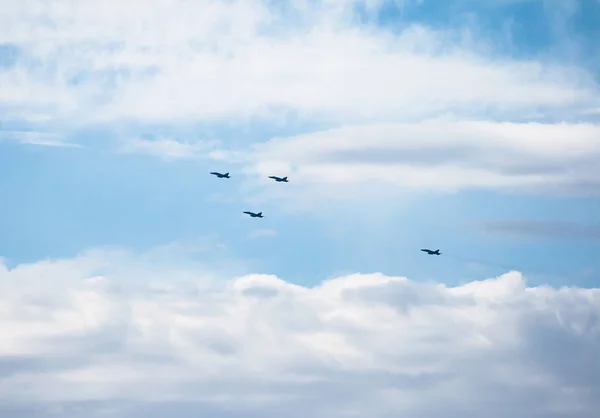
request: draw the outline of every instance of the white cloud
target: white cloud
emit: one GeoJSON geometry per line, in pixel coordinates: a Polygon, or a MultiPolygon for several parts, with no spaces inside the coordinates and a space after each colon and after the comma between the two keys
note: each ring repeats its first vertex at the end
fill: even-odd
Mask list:
{"type": "MultiPolygon", "coordinates": [[[[323,195],[364,196],[360,183],[368,183],[368,193],[389,193],[389,184],[397,190],[460,190],[466,188],[501,188],[586,193],[597,193],[599,173],[591,161],[599,156],[598,125],[497,124],[489,121],[574,120],[598,108],[599,87],[587,71],[555,63],[496,56],[484,42],[459,30],[442,30],[406,24],[396,33],[354,24],[351,1],[284,2],[202,0],[197,2],[159,0],[122,2],[111,0],[98,4],[61,0],[53,2],[8,0],[0,21],[0,42],[18,47],[17,63],[0,71],[0,84],[11,88],[0,90],[0,101],[8,116],[65,123],[71,129],[91,122],[113,122],[125,118],[172,127],[180,123],[225,121],[231,124],[253,122],[255,117],[298,118],[320,127],[343,128],[267,142],[256,155],[249,173],[293,173],[294,181],[275,193],[303,198],[296,188],[305,186],[319,200],[323,195]]],[[[215,148],[203,141],[168,134],[152,141],[133,135],[120,147],[123,152],[140,152],[173,158],[205,157],[233,162],[240,154],[215,148]]],[[[381,6],[382,1],[368,2],[371,11],[381,6]]]]}
{"type": "Polygon", "coordinates": [[[144,153],[171,159],[176,158],[210,158],[213,153],[216,143],[211,141],[193,142],[183,142],[168,138],[146,139],[136,138],[132,139],[124,140],[119,150],[125,153],[144,153]]]}
{"type": "MultiPolygon", "coordinates": [[[[490,56],[482,46],[462,37],[461,33],[408,25],[398,35],[352,25],[351,8],[357,1],[284,2],[270,9],[274,2],[204,0],[195,2],[162,0],[121,2],[114,0],[104,1],[101,6],[90,2],[5,0],[0,25],[0,42],[17,45],[21,53],[16,65],[0,72],[0,85],[11,87],[0,92],[0,101],[12,117],[61,119],[70,125],[127,118],[151,122],[165,121],[174,122],[221,119],[242,121],[255,116],[281,116],[290,111],[309,119],[343,121],[376,121],[407,120],[449,112],[471,116],[492,113],[511,115],[536,111],[597,107],[598,88],[588,73],[554,63],[515,60],[490,56]]],[[[370,2],[372,7],[379,7],[382,2],[370,2]]]]}
{"type": "Polygon", "coordinates": [[[0,130],[0,140],[8,140],[17,141],[26,144],[38,145],[52,147],[81,148],[83,145],[62,141],[60,140],[58,135],[51,133],[32,131],[22,131],[0,130]]]}
{"type": "Polygon", "coordinates": [[[600,383],[597,352],[600,341],[600,289],[527,287],[518,272],[512,272],[498,278],[454,287],[421,283],[380,274],[357,274],[333,279],[311,288],[290,284],[274,276],[255,274],[216,282],[202,266],[176,262],[168,269],[155,267],[156,252],[135,260],[123,253],[95,251],[73,259],[16,266],[12,271],[0,266],[0,411],[28,411],[28,416],[46,416],[50,410],[61,410],[66,417],[95,416],[108,411],[114,416],[143,416],[281,417],[404,416],[435,417],[481,416],[492,417],[591,417],[599,408],[600,383]],[[127,275],[133,271],[144,271],[144,285],[130,286],[127,275]],[[188,286],[175,285],[176,278],[186,277],[188,286]]]}
{"type": "Polygon", "coordinates": [[[261,185],[267,186],[266,175],[289,175],[290,183],[283,188],[268,187],[260,191],[270,198],[304,199],[307,192],[315,198],[317,203],[323,198],[347,197],[365,200],[367,195],[377,193],[381,195],[406,191],[416,192],[431,191],[453,192],[457,190],[490,188],[508,191],[517,190],[540,193],[585,194],[600,194],[600,173],[596,161],[600,160],[600,126],[592,124],[501,123],[490,121],[464,121],[446,118],[406,124],[385,124],[353,125],[290,137],[276,138],[256,146],[246,159],[246,172],[262,178],[261,185]]]}
{"type": "MultiPolygon", "coordinates": [[[[490,52],[488,44],[461,30],[442,30],[406,24],[396,33],[354,24],[352,8],[358,1],[295,1],[285,2],[200,0],[196,2],[159,0],[120,2],[112,0],[97,4],[61,0],[53,2],[8,0],[0,20],[0,42],[17,46],[16,64],[0,71],[0,98],[6,117],[30,119],[34,122],[61,121],[72,130],[89,123],[110,122],[128,118],[152,124],[169,124],[223,121],[234,124],[254,121],[256,117],[293,118],[336,129],[269,142],[255,155],[250,173],[292,173],[295,181],[275,193],[304,200],[297,188],[306,187],[316,200],[324,196],[365,196],[361,183],[368,183],[368,193],[389,193],[389,184],[397,190],[460,190],[466,188],[536,189],[597,193],[599,173],[589,161],[598,157],[597,125],[497,124],[464,120],[574,120],[598,108],[599,87],[587,71],[555,63],[499,57],[490,52]],[[429,122],[442,116],[451,122],[429,122]]],[[[169,134],[152,141],[133,135],[121,144],[120,151],[148,153],[169,158],[206,157],[234,162],[240,154],[214,148],[213,144],[169,134]]],[[[370,11],[382,6],[382,1],[366,1],[370,11]]]]}

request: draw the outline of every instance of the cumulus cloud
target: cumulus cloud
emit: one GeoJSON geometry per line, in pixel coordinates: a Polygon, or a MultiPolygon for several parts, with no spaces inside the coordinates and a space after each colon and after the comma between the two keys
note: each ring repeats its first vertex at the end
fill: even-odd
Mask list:
{"type": "Polygon", "coordinates": [[[59,412],[68,417],[108,416],[146,416],[281,417],[403,416],[418,417],[593,417],[600,406],[600,368],[597,361],[600,344],[600,289],[528,287],[518,272],[455,287],[375,274],[357,274],[329,279],[314,287],[299,286],[272,275],[253,274],[216,278],[197,265],[183,264],[159,269],[149,264],[155,257],[136,258],[121,252],[93,251],[73,259],[0,267],[0,410],[18,416],[44,416],[59,412]],[[144,282],[132,286],[127,276],[132,272],[143,272],[144,282]]]}

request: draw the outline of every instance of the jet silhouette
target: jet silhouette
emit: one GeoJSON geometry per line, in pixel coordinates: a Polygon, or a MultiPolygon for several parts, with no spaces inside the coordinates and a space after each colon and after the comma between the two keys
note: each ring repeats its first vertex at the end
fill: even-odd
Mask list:
{"type": "Polygon", "coordinates": [[[219,178],[230,178],[229,173],[230,172],[223,174],[216,172],[211,172],[210,174],[217,176],[219,178]]]}
{"type": "Polygon", "coordinates": [[[256,217],[261,218],[263,218],[262,212],[256,213],[251,212],[247,211],[242,212],[246,214],[254,218],[256,217]]]}
{"type": "Polygon", "coordinates": [[[421,249],[421,251],[425,252],[429,255],[441,255],[440,250],[438,249],[434,251],[433,250],[425,249],[421,249]]]}
{"type": "Polygon", "coordinates": [[[282,178],[281,177],[273,176],[269,176],[269,178],[273,179],[277,182],[288,182],[287,176],[282,178]]]}

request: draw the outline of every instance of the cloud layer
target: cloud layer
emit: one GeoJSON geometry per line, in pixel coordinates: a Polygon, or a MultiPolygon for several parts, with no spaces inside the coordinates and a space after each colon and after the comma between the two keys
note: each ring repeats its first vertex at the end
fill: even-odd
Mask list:
{"type": "MultiPolygon", "coordinates": [[[[589,71],[544,58],[526,59],[498,53],[494,43],[471,27],[439,29],[399,19],[397,27],[384,29],[364,20],[359,8],[373,14],[383,6],[383,1],[240,1],[210,0],[169,2],[162,0],[121,2],[110,0],[100,6],[63,0],[53,2],[8,0],[0,21],[0,41],[5,62],[0,71],[0,105],[7,120],[31,123],[30,128],[54,135],[99,123],[108,126],[109,135],[123,152],[147,153],[166,158],[207,158],[227,162],[239,162],[240,141],[217,137],[208,142],[197,139],[207,135],[167,134],[150,141],[134,129],[119,131],[125,121],[166,126],[174,133],[180,127],[199,123],[244,126],[266,118],[271,126],[284,126],[288,137],[272,140],[267,133],[257,138],[267,143],[242,158],[249,174],[294,174],[293,185],[306,185],[302,195],[295,189],[286,199],[343,195],[363,198],[365,188],[390,195],[390,189],[450,191],[479,188],[587,195],[600,192],[595,162],[600,154],[600,131],[591,112],[599,107],[599,86],[589,71]],[[302,124],[277,123],[301,120],[302,124]]],[[[37,133],[31,132],[27,136],[3,135],[25,141],[37,133]]]]}
{"type": "Polygon", "coordinates": [[[0,268],[0,409],[15,416],[44,416],[58,412],[67,417],[110,416],[170,416],[257,417],[304,416],[325,417],[361,416],[378,417],[574,417],[593,417],[600,406],[600,366],[597,360],[600,347],[600,289],[528,287],[519,273],[511,272],[497,278],[451,287],[376,274],[359,274],[334,278],[312,288],[295,285],[273,276],[252,274],[234,278],[218,278],[198,266],[159,268],[150,264],[156,257],[136,258],[122,253],[94,251],[72,259],[0,268]]]}
{"type": "Polygon", "coordinates": [[[596,163],[600,158],[600,127],[594,124],[506,123],[487,121],[466,121],[453,118],[444,118],[416,123],[399,123],[356,125],[288,137],[276,138],[254,147],[252,151],[242,154],[247,173],[261,178],[264,185],[269,185],[266,176],[274,174],[290,176],[291,182],[286,188],[270,188],[267,197],[293,199],[310,195],[319,198],[351,197],[360,200],[367,196],[381,199],[387,195],[395,197],[398,191],[423,192],[453,192],[465,190],[492,189],[507,192],[516,191],[537,194],[582,195],[600,195],[600,172],[596,163]]]}
{"type": "Polygon", "coordinates": [[[10,116],[34,121],[59,119],[70,125],[125,119],[174,122],[256,117],[283,117],[296,113],[307,119],[381,121],[418,118],[447,112],[470,115],[516,115],[560,109],[581,110],[597,107],[597,86],[588,72],[554,63],[519,60],[493,55],[493,45],[475,41],[475,34],[459,30],[441,30],[402,23],[397,34],[357,23],[356,4],[368,3],[374,11],[383,2],[343,1],[287,1],[274,8],[272,2],[255,0],[234,1],[214,0],[168,2],[163,0],[121,2],[113,0],[103,2],[102,6],[64,0],[52,2],[7,0],[0,22],[0,42],[11,52],[9,65],[0,72],[0,82],[3,86],[0,102],[10,116]]]}

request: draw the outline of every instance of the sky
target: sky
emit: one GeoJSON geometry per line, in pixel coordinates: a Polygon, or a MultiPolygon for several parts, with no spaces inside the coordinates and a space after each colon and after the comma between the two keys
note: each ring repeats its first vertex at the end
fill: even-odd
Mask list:
{"type": "Polygon", "coordinates": [[[0,416],[21,417],[277,417],[281,416],[348,417],[592,417],[600,407],[600,95],[600,0],[177,0],[84,1],[2,0],[0,31],[0,416]],[[442,256],[427,256],[421,248],[441,249],[442,256]],[[271,175],[289,177],[289,183],[272,182],[271,175]],[[243,211],[263,212],[264,218],[249,218],[243,211]],[[232,174],[229,180],[209,175],[213,171],[232,174]]]}

